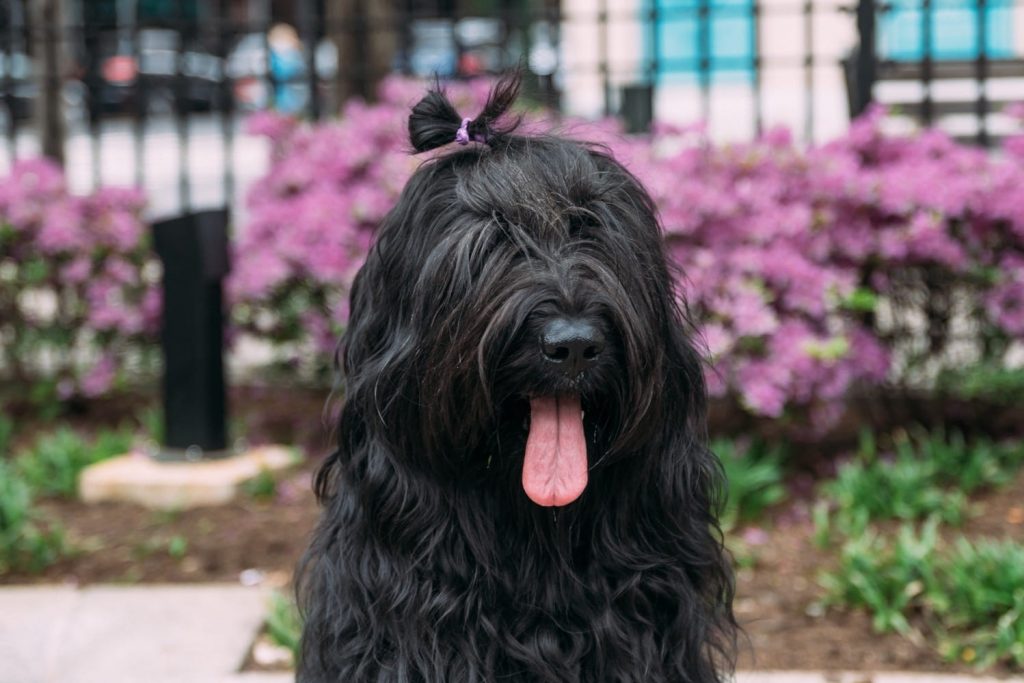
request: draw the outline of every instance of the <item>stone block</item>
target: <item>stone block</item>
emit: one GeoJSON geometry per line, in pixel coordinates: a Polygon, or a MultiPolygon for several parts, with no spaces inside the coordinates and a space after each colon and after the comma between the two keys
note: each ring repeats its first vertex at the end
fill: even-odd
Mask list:
{"type": "Polygon", "coordinates": [[[240,454],[222,459],[196,462],[158,462],[142,453],[130,453],[94,464],[84,470],[79,478],[79,497],[86,502],[117,501],[131,502],[155,509],[181,509],[224,504],[235,498],[242,483],[255,477],[264,471],[277,472],[295,465],[301,459],[293,448],[271,445],[252,448],[240,454]]]}

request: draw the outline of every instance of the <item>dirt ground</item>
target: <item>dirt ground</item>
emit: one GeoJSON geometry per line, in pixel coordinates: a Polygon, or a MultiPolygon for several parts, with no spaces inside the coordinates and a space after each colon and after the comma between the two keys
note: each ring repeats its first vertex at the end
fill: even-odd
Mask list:
{"type": "MultiPolygon", "coordinates": [[[[818,548],[813,541],[813,525],[801,512],[804,504],[798,502],[778,516],[761,544],[753,548],[756,558],[754,568],[738,570],[735,612],[748,637],[740,656],[740,668],[782,669],[971,671],[971,666],[950,664],[941,659],[927,643],[915,643],[897,634],[878,635],[872,631],[870,617],[863,611],[844,612],[834,609],[822,613],[818,604],[821,594],[818,578],[821,572],[835,565],[833,555],[818,548]]],[[[962,533],[972,537],[1007,538],[1024,544],[1024,476],[1023,472],[1011,486],[982,494],[975,499],[972,518],[959,529],[947,530],[949,537],[962,533]]],[[[997,668],[992,674],[1010,674],[997,668]]]]}
{"type": "MultiPolygon", "coordinates": [[[[247,497],[229,505],[170,513],[150,511],[130,504],[87,505],[74,501],[41,501],[40,510],[60,523],[78,552],[37,575],[0,575],[0,584],[58,582],[85,584],[99,582],[180,582],[239,581],[243,572],[280,585],[286,583],[317,519],[318,510],[309,488],[313,461],[282,479],[272,500],[262,501],[247,497]]],[[[971,671],[970,667],[946,664],[926,643],[916,643],[897,635],[873,634],[867,614],[820,610],[819,573],[831,565],[831,555],[815,547],[806,501],[798,500],[776,511],[760,532],[746,534],[754,565],[738,570],[735,611],[744,631],[740,668],[785,669],[971,671]]],[[[248,390],[232,394],[233,403],[253,440],[299,443],[318,458],[324,453],[326,440],[322,424],[323,394],[283,398],[270,391],[248,390]],[[270,421],[258,415],[279,415],[270,421]],[[305,414],[307,420],[286,417],[305,414]]],[[[1004,537],[1024,543],[1024,472],[1012,486],[982,494],[974,499],[974,515],[959,531],[971,536],[1004,537]]]]}
{"type": "MultiPolygon", "coordinates": [[[[11,575],[0,577],[0,583],[75,582],[171,582],[238,581],[243,571],[257,568],[269,582],[285,583],[301,553],[319,512],[308,489],[308,471],[302,471],[283,481],[273,502],[246,500],[225,506],[170,513],[153,512],[128,504],[85,505],[77,502],[47,502],[41,508],[62,522],[71,540],[83,550],[37,575],[11,575]],[[172,548],[176,538],[186,539],[184,548],[172,548]]],[[[916,644],[898,635],[875,635],[865,612],[817,611],[819,573],[833,562],[828,553],[817,548],[812,541],[812,526],[796,506],[780,512],[758,545],[750,547],[756,558],[755,566],[738,570],[735,611],[745,631],[740,661],[741,668],[784,669],[901,669],[935,671],[970,671],[969,666],[953,666],[941,660],[927,644],[916,644]]],[[[1013,486],[979,497],[973,518],[960,530],[972,536],[1006,537],[1024,543],[1024,528],[1020,516],[1024,475],[1013,486]]]]}

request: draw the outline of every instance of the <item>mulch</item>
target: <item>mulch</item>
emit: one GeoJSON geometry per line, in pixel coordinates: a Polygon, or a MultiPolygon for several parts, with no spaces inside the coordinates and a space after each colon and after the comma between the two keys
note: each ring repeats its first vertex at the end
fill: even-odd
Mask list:
{"type": "MultiPolygon", "coordinates": [[[[37,575],[11,574],[0,576],[0,584],[125,582],[142,583],[236,581],[262,577],[270,583],[285,584],[300,557],[319,514],[308,485],[316,460],[327,450],[323,415],[324,393],[314,391],[284,395],[276,391],[249,388],[232,392],[232,405],[252,439],[302,444],[315,458],[280,481],[273,500],[262,501],[246,497],[228,505],[169,513],[152,511],[128,504],[87,505],[76,501],[40,500],[40,511],[59,522],[78,551],[37,575]]],[[[970,665],[945,663],[927,643],[916,643],[898,635],[873,633],[868,615],[860,611],[819,610],[819,574],[834,562],[831,552],[816,547],[805,500],[799,500],[773,512],[757,545],[747,545],[755,559],[752,566],[738,570],[735,611],[745,633],[741,641],[740,667],[762,669],[972,671],[970,665]]],[[[973,515],[962,528],[951,531],[974,537],[1008,538],[1024,544],[1024,520],[1021,515],[1024,487],[1024,473],[1009,487],[975,496],[973,515]]],[[[1009,673],[1001,669],[987,673],[1009,673]]]]}

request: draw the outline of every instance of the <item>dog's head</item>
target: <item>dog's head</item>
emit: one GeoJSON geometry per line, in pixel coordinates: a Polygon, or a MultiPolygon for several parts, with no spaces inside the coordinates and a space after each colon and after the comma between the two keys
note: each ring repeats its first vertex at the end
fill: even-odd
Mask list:
{"type": "Polygon", "coordinates": [[[651,470],[643,461],[658,457],[680,457],[680,439],[698,438],[705,393],[699,359],[688,342],[688,329],[665,255],[655,206],[637,179],[600,147],[547,135],[517,135],[503,116],[516,95],[518,81],[507,78],[495,88],[481,117],[462,120],[441,91],[432,91],[415,107],[408,123],[412,144],[419,153],[458,141],[465,143],[424,163],[412,177],[387,219],[353,287],[351,317],[342,352],[347,398],[365,429],[375,430],[415,466],[450,479],[506,476],[519,481],[527,496],[541,506],[566,506],[619,461],[632,460],[629,471],[638,477],[651,470]]]}

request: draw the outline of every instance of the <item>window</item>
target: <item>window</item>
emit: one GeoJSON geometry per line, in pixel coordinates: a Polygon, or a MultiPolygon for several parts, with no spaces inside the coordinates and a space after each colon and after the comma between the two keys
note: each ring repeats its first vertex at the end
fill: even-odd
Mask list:
{"type": "MultiPolygon", "coordinates": [[[[933,0],[927,16],[931,31],[929,55],[934,59],[949,60],[974,59],[981,53],[978,37],[979,9],[977,0],[933,0]]],[[[925,57],[925,27],[921,0],[892,0],[891,10],[879,13],[879,54],[883,57],[896,60],[915,61],[925,57]]],[[[983,21],[985,34],[985,54],[992,58],[1013,57],[1013,9],[1012,0],[989,0],[985,4],[983,21]]]]}
{"type": "MultiPolygon", "coordinates": [[[[749,80],[753,72],[754,33],[755,29],[752,0],[648,0],[656,3],[657,13],[656,36],[657,78],[668,76],[676,80],[697,80],[701,70],[701,58],[707,58],[709,80],[717,82],[732,80],[749,80]],[[707,13],[702,16],[702,4],[707,13]]],[[[650,57],[654,46],[650,46],[647,52],[650,57]]]]}

